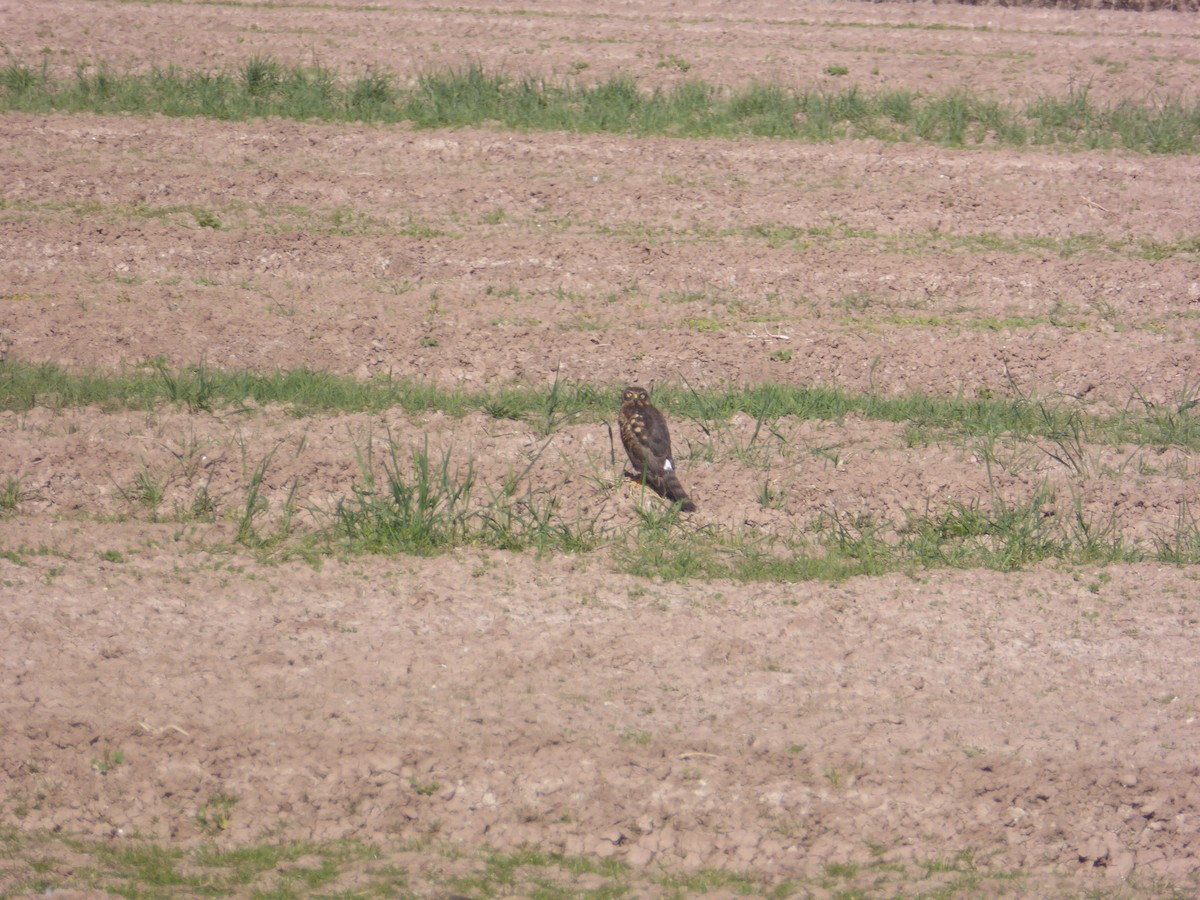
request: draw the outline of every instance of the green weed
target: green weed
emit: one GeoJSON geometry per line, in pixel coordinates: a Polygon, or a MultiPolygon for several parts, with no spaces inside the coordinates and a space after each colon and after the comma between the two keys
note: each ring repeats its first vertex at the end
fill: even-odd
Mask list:
{"type": "Polygon", "coordinates": [[[471,543],[515,552],[532,546],[540,551],[585,552],[599,547],[605,538],[593,519],[567,519],[561,513],[556,497],[530,486],[523,494],[517,489],[550,443],[544,444],[521,472],[510,474],[499,488],[484,487],[489,499],[480,499],[473,460],[457,465],[449,448],[437,458],[431,456],[427,442],[412,451],[404,464],[397,443],[389,431],[381,457],[377,458],[375,438],[369,435],[364,448],[356,448],[360,476],[351,497],[338,501],[327,537],[360,552],[430,555],[471,543]]]}
{"type": "Polygon", "coordinates": [[[206,365],[203,361],[198,366],[182,367],[173,374],[167,367],[165,360],[157,359],[150,363],[162,380],[167,398],[173,403],[186,406],[189,412],[211,411],[213,402],[213,392],[214,386],[206,365]]]}
{"type": "Polygon", "coordinates": [[[232,811],[237,802],[237,797],[220,792],[210,796],[206,802],[200,806],[195,815],[196,824],[209,836],[215,836],[228,829],[232,821],[232,811]]]}
{"type": "Polygon", "coordinates": [[[1171,531],[1158,534],[1154,538],[1154,557],[1162,561],[1178,565],[1194,565],[1200,562],[1200,522],[1190,508],[1186,501],[1181,501],[1176,514],[1174,527],[1171,531]]]}
{"type": "Polygon", "coordinates": [[[192,210],[193,217],[199,227],[217,230],[221,228],[221,223],[217,216],[210,211],[197,208],[192,210]]]}
{"type": "Polygon", "coordinates": [[[116,486],[119,495],[130,505],[144,507],[152,521],[156,521],[158,509],[165,498],[168,479],[164,477],[157,477],[142,463],[132,482],[128,487],[116,486]]]}
{"type": "Polygon", "coordinates": [[[441,789],[441,783],[435,780],[428,782],[421,782],[414,776],[410,776],[409,780],[409,784],[418,795],[425,796],[431,796],[441,789]]]}
{"type": "Polygon", "coordinates": [[[20,479],[8,476],[0,490],[0,517],[15,515],[19,510],[20,505],[24,502],[37,496],[36,492],[24,489],[20,479]]]}
{"type": "MultiPolygon", "coordinates": [[[[262,535],[256,522],[269,511],[269,502],[262,494],[262,487],[275,451],[271,450],[249,473],[246,489],[238,516],[235,542],[252,550],[263,552],[268,551],[286,541],[291,532],[291,524],[296,511],[296,498],[302,482],[298,479],[294,480],[282,504],[274,533],[269,535],[262,535]]],[[[211,502],[205,485],[194,499],[191,510],[201,514],[210,513],[211,502]]],[[[244,444],[242,450],[243,474],[247,472],[244,444]]]]}
{"type": "Polygon", "coordinates": [[[175,518],[181,522],[191,521],[204,522],[214,522],[217,515],[217,505],[209,490],[211,480],[211,476],[197,488],[193,495],[190,503],[185,507],[176,507],[175,518]]]}
{"type": "Polygon", "coordinates": [[[117,750],[106,749],[101,757],[93,757],[90,762],[92,769],[102,775],[106,775],[125,763],[125,755],[123,751],[117,750]]]}
{"type": "Polygon", "coordinates": [[[431,459],[427,443],[411,452],[410,466],[401,466],[397,444],[389,432],[385,458],[376,463],[374,437],[368,437],[365,449],[356,448],[360,477],[352,498],[338,502],[334,514],[336,532],[357,550],[369,552],[409,553],[427,555],[468,542],[472,535],[471,495],[475,484],[474,466],[469,460],[463,467],[452,466],[452,451],[446,450],[438,461],[431,459]]]}

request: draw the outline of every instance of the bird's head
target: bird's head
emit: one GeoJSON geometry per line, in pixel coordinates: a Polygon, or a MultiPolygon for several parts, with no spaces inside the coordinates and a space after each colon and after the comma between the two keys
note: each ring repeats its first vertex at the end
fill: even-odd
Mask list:
{"type": "Polygon", "coordinates": [[[649,404],[649,397],[647,391],[641,387],[633,386],[629,386],[623,391],[622,403],[641,404],[649,404]]]}

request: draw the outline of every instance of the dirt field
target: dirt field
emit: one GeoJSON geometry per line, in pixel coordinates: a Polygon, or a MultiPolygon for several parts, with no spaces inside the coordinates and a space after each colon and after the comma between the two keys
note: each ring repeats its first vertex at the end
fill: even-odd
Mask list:
{"type": "MultiPolygon", "coordinates": [[[[301,414],[275,407],[193,413],[168,405],[150,413],[93,407],[0,412],[0,476],[21,484],[18,507],[0,520],[0,892],[121,887],[91,867],[128,847],[367,846],[323,881],[302,881],[282,862],[232,890],[528,895],[552,882],[566,893],[874,895],[912,894],[1194,896],[1200,889],[1200,572],[1159,562],[1097,567],[1047,563],[1012,573],[946,568],[831,583],[672,581],[625,574],[607,549],[573,555],[467,549],[436,557],[265,558],[233,543],[251,472],[265,460],[263,528],[276,526],[291,494],[308,529],[353,489],[365,441],[384,435],[469,456],[488,485],[515,471],[612,534],[635,528],[642,496],[614,462],[603,423],[565,421],[550,431],[491,415],[301,414]],[[204,484],[217,521],[182,520],[204,484]]],[[[832,145],[152,118],[0,115],[0,352],[14,360],[116,372],[163,362],[262,371],[303,367],[361,378],[413,376],[474,391],[565,379],[599,386],[823,384],[885,396],[1044,396],[1094,414],[1184,406],[1200,384],[1200,161],[1194,157],[847,142],[832,145]]],[[[486,2],[450,9],[393,0],[369,4],[7,3],[0,36],[11,57],[69,73],[75,66],[229,68],[256,54],[348,72],[387,70],[399,79],[476,60],[488,68],[592,80],[627,71],[649,88],[683,80],[944,91],[959,85],[1013,104],[1085,85],[1099,102],[1195,95],[1200,83],[1200,28],[1194,15],[847,2],[486,2]]],[[[1200,505],[1197,452],[1181,447],[1088,445],[1070,466],[1043,446],[989,450],[866,417],[777,422],[773,456],[749,462],[756,422],[740,414],[714,439],[697,421],[671,417],[681,476],[701,507],[684,528],[782,536],[827,512],[901,523],[908,512],[1053,487],[1059,505],[1151,545],[1200,505]]]]}

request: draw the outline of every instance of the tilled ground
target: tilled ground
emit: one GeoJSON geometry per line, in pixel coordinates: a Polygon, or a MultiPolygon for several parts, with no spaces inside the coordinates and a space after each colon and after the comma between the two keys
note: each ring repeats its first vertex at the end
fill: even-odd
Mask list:
{"type": "MultiPolygon", "coordinates": [[[[658,874],[717,868],[812,893],[935,890],[965,876],[984,893],[1195,891],[1199,869],[1197,570],[1152,563],[1096,569],[1046,564],[1021,572],[922,570],[837,584],[677,583],[622,574],[608,551],[549,556],[468,549],[447,556],[264,561],[233,542],[251,474],[267,459],[258,528],[273,529],[294,489],[298,529],[318,530],[362,476],[355,452],[390,432],[400,447],[450,448],[491,486],[522,470],[528,486],[615,535],[637,526],[640,497],[614,460],[604,424],[566,421],[545,435],[528,422],[388,413],[297,416],[287,409],[135,412],[41,407],[0,417],[0,474],[23,488],[15,514],[0,520],[1,822],[29,835],[58,831],[124,845],[139,836],[179,846],[354,837],[374,842],[421,893],[444,889],[458,852],[527,847],[628,863],[648,894],[658,874]],[[203,485],[216,522],[186,521],[203,485]],[[216,798],[236,798],[214,830],[216,798]]],[[[512,383],[827,384],[889,396],[1041,397],[1091,413],[1187,411],[1200,369],[1200,221],[1187,198],[1200,178],[1194,157],[848,143],[830,145],[242,122],[9,114],[0,117],[0,351],[12,359],[109,370],[180,365],[415,377],[478,391],[512,383]]],[[[405,3],[311,7],[96,3],[21,7],[5,18],[9,50],[48,47],[55,65],[233,67],[255,53],[338,68],[385,67],[403,77],[472,60],[518,72],[598,77],[627,70],[652,87],[688,76],[733,86],[757,77],[809,88],[839,63],[866,87],[969,88],[1015,103],[1087,82],[1096,99],[1142,98],[1158,84],[1186,94],[1196,83],[1194,16],[911,4],[559,4],[526,15],[502,2],[447,12],[405,3]]],[[[1166,541],[1199,503],[1194,450],[1088,444],[1065,466],[1051,443],[988,447],[864,418],[780,423],[758,444],[758,423],[739,415],[718,434],[673,416],[682,477],[701,505],[689,528],[789,537],[826,512],[890,522],[990,495],[1022,499],[1049,485],[1059,500],[1046,514],[1116,523],[1132,542],[1166,541]]],[[[20,859],[0,870],[0,891],[30,880],[20,859]]]]}

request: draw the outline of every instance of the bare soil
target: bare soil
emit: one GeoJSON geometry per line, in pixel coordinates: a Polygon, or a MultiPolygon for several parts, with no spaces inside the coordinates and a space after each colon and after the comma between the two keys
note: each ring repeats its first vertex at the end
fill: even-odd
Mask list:
{"type": "MultiPolygon", "coordinates": [[[[37,409],[0,415],[0,478],[17,478],[28,495],[0,525],[0,823],[126,841],[136,835],[189,847],[214,838],[196,815],[215,795],[237,798],[219,842],[364,837],[409,866],[415,891],[434,890],[446,850],[536,846],[658,873],[717,867],[826,894],[831,863],[860,866],[833,887],[891,893],[939,886],[923,862],[970,858],[989,894],[1195,891],[1200,881],[1198,571],[1156,564],[1087,569],[1048,565],[1017,573],[943,570],[827,584],[672,583],[618,574],[606,553],[551,557],[470,550],[439,557],[265,561],[231,544],[250,472],[268,456],[266,528],[295,489],[305,525],[317,524],[354,485],[357,448],[384,434],[473,457],[487,483],[524,468],[546,441],[528,422],[389,413],[296,417],[287,409],[130,412],[37,409]],[[202,484],[213,492],[216,523],[178,521],[202,484]],[[166,485],[155,511],[135,499],[142,473],[166,485]]],[[[1200,378],[1200,274],[1197,158],[849,142],[827,145],[247,122],[8,114],[0,118],[0,351],[21,360],[112,370],[167,363],[417,377],[473,389],[567,378],[602,385],[818,383],[887,395],[1046,396],[1096,412],[1180,403],[1200,378]]],[[[16,59],[74,66],[234,68],[253,55],[398,76],[463,64],[581,79],[630,72],[649,88],[692,76],[726,86],[757,79],[842,88],[825,68],[843,64],[863,88],[970,89],[1013,103],[1086,85],[1095,99],[1196,96],[1200,35],[1194,15],[913,4],[558,2],[529,8],[497,1],[449,10],[400,1],[367,5],[9,4],[2,39],[16,59]]],[[[783,533],[826,509],[900,520],[905,512],[1050,484],[1092,518],[1111,515],[1133,539],[1152,541],[1200,503],[1195,454],[1179,449],[1090,447],[1082,472],[1013,452],[991,470],[976,447],[914,441],[904,426],[859,419],[781,423],[777,454],[758,468],[739,453],[756,423],[736,417],[707,459],[699,423],[672,420],[684,483],[701,504],[694,525],[783,533]],[[765,481],[786,499],[765,510],[756,495],[765,481]]],[[[603,424],[564,423],[526,477],[608,529],[635,524],[638,489],[623,481],[603,424]]],[[[28,874],[0,862],[0,891],[28,874]]]]}

